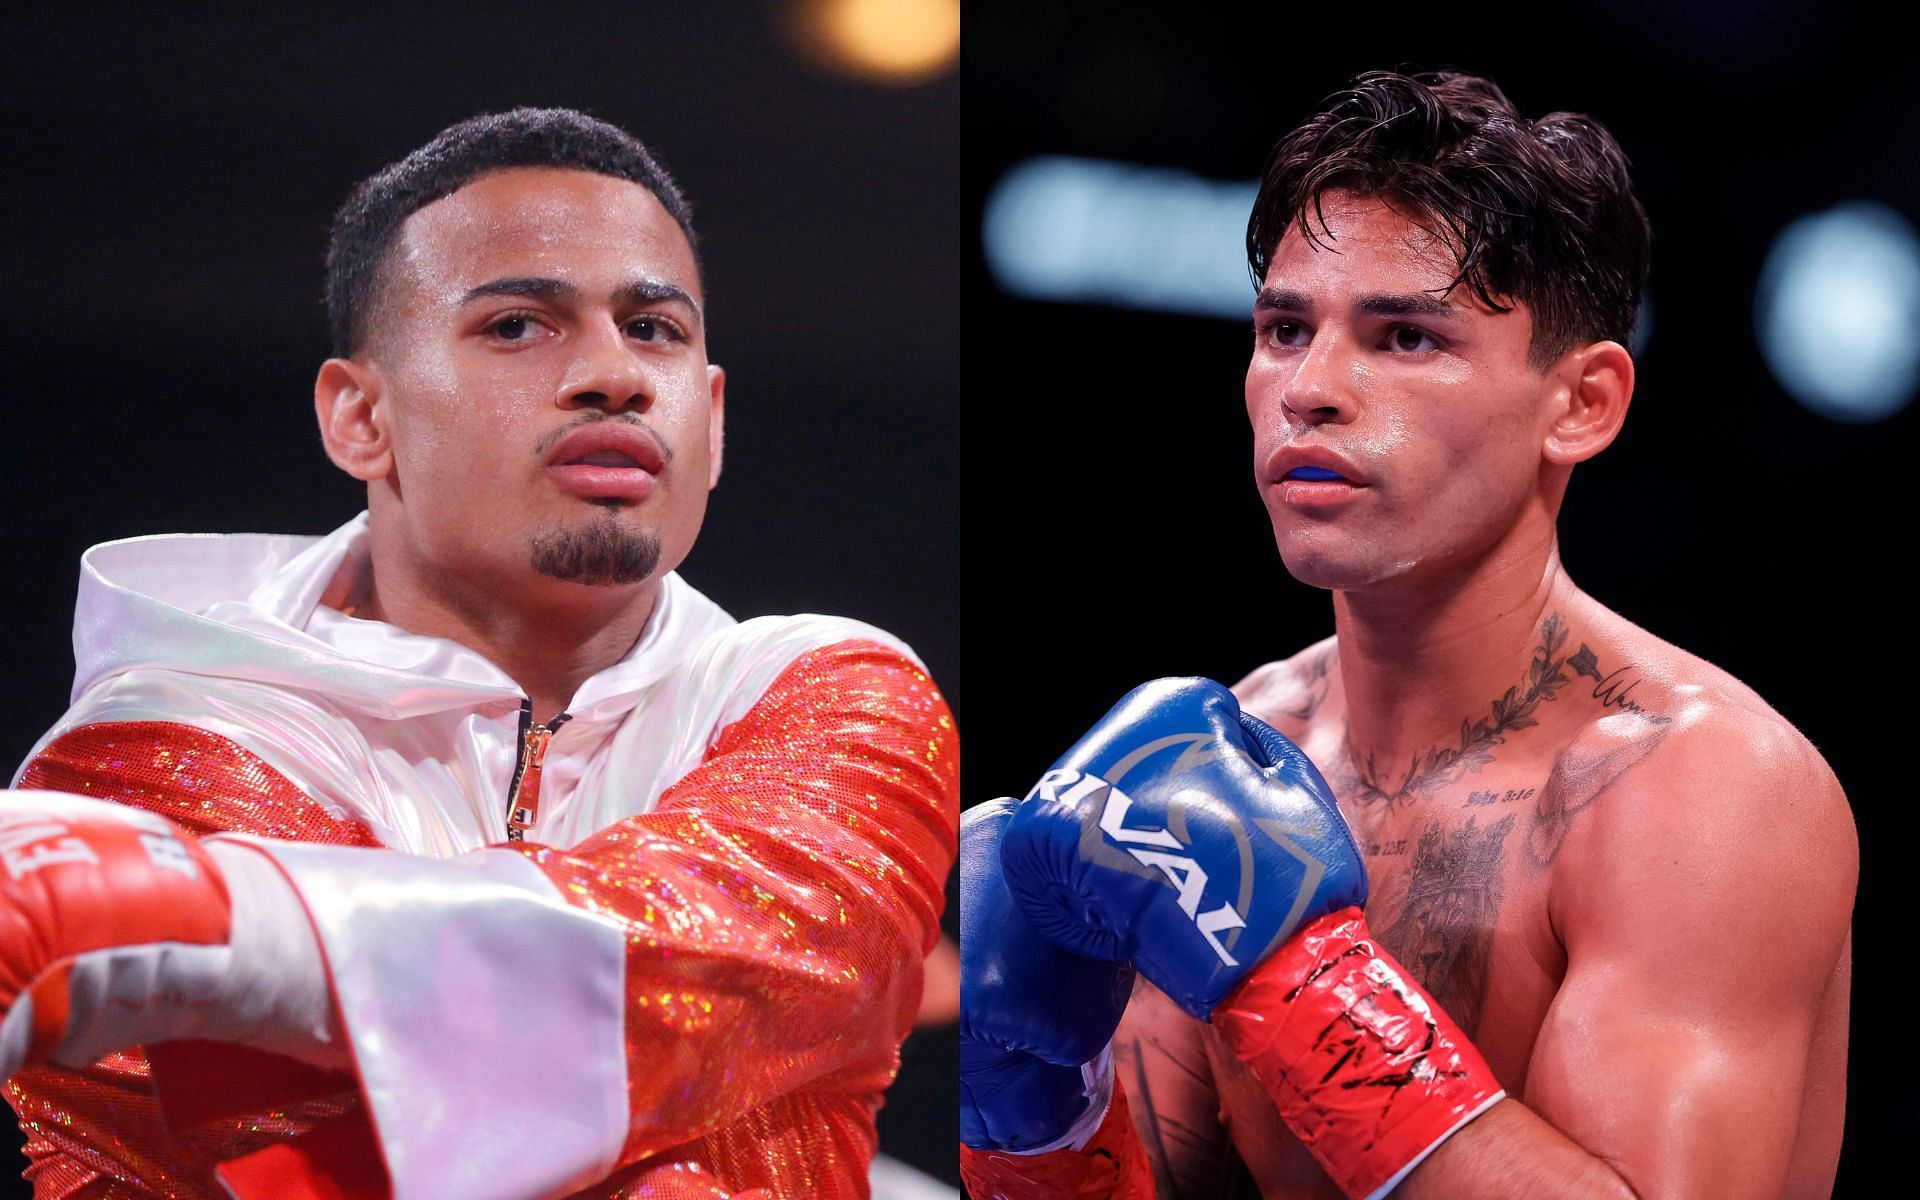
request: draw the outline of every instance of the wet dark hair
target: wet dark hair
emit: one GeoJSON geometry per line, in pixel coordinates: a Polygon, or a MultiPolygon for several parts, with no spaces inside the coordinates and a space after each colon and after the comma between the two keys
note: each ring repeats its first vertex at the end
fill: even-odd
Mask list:
{"type": "Polygon", "coordinates": [[[1386,202],[1454,247],[1459,271],[1446,293],[1466,283],[1488,307],[1508,312],[1501,299],[1525,302],[1534,320],[1528,362],[1541,371],[1583,341],[1611,339],[1629,346],[1648,272],[1651,232],[1645,213],[1633,190],[1624,153],[1608,131],[1586,115],[1561,112],[1526,121],[1492,80],[1447,70],[1414,75],[1375,70],[1361,75],[1279,142],[1268,158],[1247,230],[1248,261],[1258,287],[1283,235],[1296,224],[1316,245],[1327,231],[1320,209],[1323,193],[1337,188],[1386,202]]]}
{"type": "Polygon", "coordinates": [[[383,270],[408,216],[423,207],[455,192],[483,174],[516,167],[546,167],[586,171],[638,183],[653,193],[682,229],[700,264],[689,204],[673,181],[642,143],[624,130],[575,110],[563,108],[520,108],[500,113],[480,115],[449,127],[423,146],[360,183],[334,217],[326,260],[326,302],[334,355],[347,358],[365,343],[383,270]]]}

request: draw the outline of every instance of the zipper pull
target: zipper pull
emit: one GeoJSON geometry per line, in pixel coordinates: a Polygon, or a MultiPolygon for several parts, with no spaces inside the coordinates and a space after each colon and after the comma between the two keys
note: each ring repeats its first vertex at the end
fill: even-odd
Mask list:
{"type": "Polygon", "coordinates": [[[541,773],[544,756],[553,731],[543,725],[527,730],[524,751],[524,769],[513,797],[510,802],[507,826],[507,836],[509,841],[522,841],[526,830],[532,827],[537,815],[541,773]]]}
{"type": "Polygon", "coordinates": [[[521,754],[521,766],[510,793],[508,806],[507,839],[513,842],[523,841],[527,830],[535,824],[538,814],[543,760],[553,735],[562,724],[570,718],[570,714],[560,713],[546,725],[533,726],[525,730],[521,754]]]}

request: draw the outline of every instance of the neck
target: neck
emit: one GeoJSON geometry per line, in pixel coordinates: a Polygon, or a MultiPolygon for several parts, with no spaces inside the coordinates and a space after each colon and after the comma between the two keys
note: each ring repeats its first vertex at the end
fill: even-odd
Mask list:
{"type": "Polygon", "coordinates": [[[1471,567],[1440,576],[1361,591],[1338,591],[1334,597],[1340,676],[1347,718],[1347,753],[1363,787],[1390,798],[1446,782],[1451,764],[1467,760],[1508,733],[1534,723],[1534,709],[1551,695],[1551,678],[1543,689],[1530,667],[1545,649],[1553,659],[1570,652],[1563,646],[1546,646],[1548,622],[1564,632],[1581,597],[1562,567],[1551,525],[1541,533],[1512,537],[1471,567]]]}
{"type": "Polygon", "coordinates": [[[390,550],[384,554],[376,539],[368,578],[355,615],[388,623],[412,633],[448,639],[476,651],[507,673],[532,701],[534,721],[544,723],[566,709],[583,681],[624,658],[643,632],[657,602],[662,581],[657,578],[629,586],[591,586],[541,578],[529,594],[522,578],[510,589],[497,580],[456,579],[427,570],[390,550]]]}

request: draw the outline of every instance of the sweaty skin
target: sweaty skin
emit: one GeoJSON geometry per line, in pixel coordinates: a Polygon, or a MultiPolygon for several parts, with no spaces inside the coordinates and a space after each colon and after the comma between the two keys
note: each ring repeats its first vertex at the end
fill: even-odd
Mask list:
{"type": "MultiPolygon", "coordinates": [[[[1451,315],[1388,313],[1379,296],[1436,295],[1452,277],[1451,258],[1415,224],[1381,203],[1334,191],[1325,204],[1333,249],[1285,236],[1267,278],[1247,387],[1259,482],[1289,571],[1333,593],[1337,635],[1250,674],[1234,688],[1245,708],[1298,742],[1332,784],[1370,871],[1369,926],[1474,1040],[1510,1096],[1444,1144],[1397,1189],[1395,1197],[1812,1197],[1831,1193],[1843,1119],[1850,915],[1859,858],[1847,798],[1817,750],[1753,691],[1720,669],[1633,625],[1575,587],[1560,562],[1553,526],[1570,469],[1616,436],[1631,394],[1631,362],[1614,342],[1578,346],[1542,372],[1526,363],[1530,321],[1524,304],[1500,315],[1455,291],[1451,315]],[[1289,502],[1284,455],[1306,445],[1339,453],[1366,486],[1334,504],[1289,502]]],[[[1165,1197],[1338,1196],[1219,1038],[1140,982],[1116,1040],[1116,1064],[1165,1197]]]]}
{"type": "Polygon", "coordinates": [[[465,644],[500,665],[528,694],[541,723],[566,708],[580,682],[625,656],[645,626],[663,579],[691,551],[721,466],[725,372],[709,362],[697,264],[687,238],[656,197],[639,184],[594,173],[541,167],[492,171],[408,216],[382,277],[366,345],[350,359],[327,359],[316,378],[315,401],[325,448],[336,465],[367,484],[372,544],[371,589],[354,600],[356,614],[465,644]],[[602,421],[645,432],[666,461],[641,499],[585,498],[557,484],[548,463],[564,437],[602,421]],[[554,578],[534,570],[530,548],[538,539],[596,531],[656,541],[659,559],[642,579],[586,582],[554,578]]]}

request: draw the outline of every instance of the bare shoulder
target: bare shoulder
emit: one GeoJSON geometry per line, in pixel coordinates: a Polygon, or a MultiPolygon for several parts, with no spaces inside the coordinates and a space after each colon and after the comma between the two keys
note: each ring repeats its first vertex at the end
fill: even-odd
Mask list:
{"type": "Polygon", "coordinates": [[[1842,786],[1822,754],[1802,732],[1750,687],[1723,668],[1619,619],[1617,632],[1609,639],[1621,662],[1635,677],[1634,702],[1609,704],[1615,679],[1601,676],[1594,690],[1601,704],[1571,747],[1577,755],[1631,742],[1648,748],[1641,787],[1684,786],[1692,809],[1717,816],[1755,816],[1752,806],[1764,806],[1779,819],[1781,803],[1808,821],[1842,821],[1851,831],[1851,817],[1842,786]]]}
{"type": "Polygon", "coordinates": [[[1291,737],[1297,737],[1301,729],[1319,713],[1337,679],[1337,638],[1330,636],[1288,657],[1261,665],[1235,684],[1232,689],[1244,710],[1260,718],[1291,737]]]}
{"type": "MultiPolygon", "coordinates": [[[[1526,1104],[1616,1167],[1631,1166],[1642,1193],[1701,1190],[1705,1169],[1721,1179],[1773,1177],[1766,1194],[1809,1195],[1830,1191],[1843,1106],[1850,923],[1859,853],[1846,794],[1818,748],[1782,714],[1734,675],[1603,610],[1589,609],[1572,622],[1562,691],[1578,701],[1530,820],[1535,864],[1550,863],[1546,911],[1565,969],[1534,1045],[1526,1085],[1526,1104]]],[[[1759,1195],[1762,1185],[1730,1183],[1704,1191],[1759,1195]]]]}
{"type": "Polygon", "coordinates": [[[1858,872],[1858,845],[1848,799],[1831,766],[1808,738],[1745,683],[1708,661],[1621,621],[1594,630],[1606,643],[1599,660],[1621,664],[1620,673],[1597,672],[1592,687],[1600,705],[1560,750],[1534,816],[1530,848],[1538,865],[1556,864],[1556,892],[1581,894],[1602,905],[1616,905],[1620,884],[1685,890],[1711,878],[1722,897],[1760,900],[1762,892],[1789,886],[1817,893],[1844,924],[1858,872]],[[1579,810],[1592,806],[1590,822],[1578,821],[1579,810]]]}

